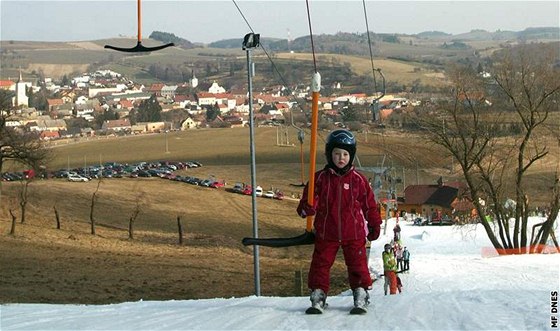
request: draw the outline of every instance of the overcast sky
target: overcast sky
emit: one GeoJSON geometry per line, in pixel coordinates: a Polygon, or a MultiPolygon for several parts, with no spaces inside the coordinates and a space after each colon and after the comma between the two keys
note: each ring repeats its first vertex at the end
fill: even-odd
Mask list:
{"type": "MultiPolygon", "coordinates": [[[[143,0],[142,5],[142,35],[146,39],[153,30],[169,32],[193,42],[209,43],[217,40],[242,37],[252,29],[262,37],[293,38],[310,35],[305,0],[289,1],[250,1],[246,0],[226,1],[181,1],[143,0]]],[[[371,1],[366,1],[366,10],[370,31],[378,33],[402,33],[413,34],[425,31],[440,31],[455,34],[463,33],[475,29],[521,31],[528,27],[556,27],[560,26],[559,1],[371,1]]],[[[78,41],[110,38],[122,35],[135,37],[137,33],[136,0],[118,1],[101,0],[95,1],[0,0],[0,36],[1,40],[78,41]]],[[[332,34],[340,31],[362,33],[367,31],[362,0],[309,0],[313,34],[332,34]]]]}

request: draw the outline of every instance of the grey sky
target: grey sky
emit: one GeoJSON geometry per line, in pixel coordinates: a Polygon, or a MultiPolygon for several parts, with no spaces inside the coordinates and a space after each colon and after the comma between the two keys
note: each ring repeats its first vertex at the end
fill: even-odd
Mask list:
{"type": "MultiPolygon", "coordinates": [[[[529,27],[560,26],[559,0],[549,1],[365,1],[370,30],[379,33],[406,33],[411,34],[434,30],[455,34],[467,32],[473,29],[519,31],[529,27]]],[[[122,35],[136,37],[136,0],[118,1],[101,0],[95,1],[0,0],[0,40],[74,41],[102,39],[122,35]]],[[[206,43],[223,39],[243,37],[250,29],[232,1],[181,1],[143,0],[142,5],[142,34],[145,39],[153,30],[169,32],[191,41],[206,43]]],[[[291,1],[246,1],[236,0],[237,4],[253,29],[263,37],[287,38],[289,33],[293,39],[309,34],[305,0],[291,1]]],[[[366,32],[362,0],[309,0],[313,34],[332,34],[338,32],[366,32]]]]}

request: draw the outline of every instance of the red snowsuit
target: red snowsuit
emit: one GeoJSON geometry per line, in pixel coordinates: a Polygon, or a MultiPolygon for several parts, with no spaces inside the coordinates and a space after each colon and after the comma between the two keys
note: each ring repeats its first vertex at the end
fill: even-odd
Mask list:
{"type": "MultiPolygon", "coordinates": [[[[340,175],[328,167],[315,173],[314,206],[316,213],[314,220],[315,244],[308,280],[309,289],[321,289],[327,294],[330,287],[330,269],[336,257],[339,247],[342,247],[348,274],[348,278],[351,289],[361,287],[368,289],[372,283],[367,263],[366,245],[367,226],[379,229],[382,222],[372,190],[366,178],[352,167],[344,174],[340,175]]],[[[308,186],[306,185],[298,207],[298,213],[302,216],[301,210],[307,202],[307,196],[308,186]]]]}

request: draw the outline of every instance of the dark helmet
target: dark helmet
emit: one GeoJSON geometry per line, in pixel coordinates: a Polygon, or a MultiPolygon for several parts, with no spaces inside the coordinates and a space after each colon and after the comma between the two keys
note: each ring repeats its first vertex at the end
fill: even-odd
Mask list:
{"type": "Polygon", "coordinates": [[[327,138],[326,143],[325,152],[328,164],[331,168],[338,172],[345,173],[352,165],[353,161],[356,151],[356,140],[354,136],[350,131],[341,129],[331,132],[327,138]],[[348,165],[343,169],[338,169],[334,164],[332,160],[332,152],[334,148],[340,148],[345,150],[349,152],[350,158],[348,165]]]}
{"type": "Polygon", "coordinates": [[[390,250],[391,249],[391,245],[389,244],[385,244],[384,246],[384,250],[390,250]]]}

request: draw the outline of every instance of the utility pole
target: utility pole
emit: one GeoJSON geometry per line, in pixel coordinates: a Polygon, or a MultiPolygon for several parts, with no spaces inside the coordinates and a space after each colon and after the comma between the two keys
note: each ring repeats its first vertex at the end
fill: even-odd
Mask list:
{"type": "MultiPolygon", "coordinates": [[[[253,237],[258,239],[258,224],[256,198],[256,168],[254,134],[254,120],[253,107],[252,84],[252,76],[254,75],[253,64],[251,60],[251,50],[259,46],[260,44],[260,35],[258,34],[250,33],[245,35],[242,49],[246,51],[247,59],[248,81],[249,113],[250,143],[251,165],[252,204],[253,237]]],[[[261,295],[260,285],[259,245],[254,245],[254,271],[255,293],[256,297],[261,295]]]]}

